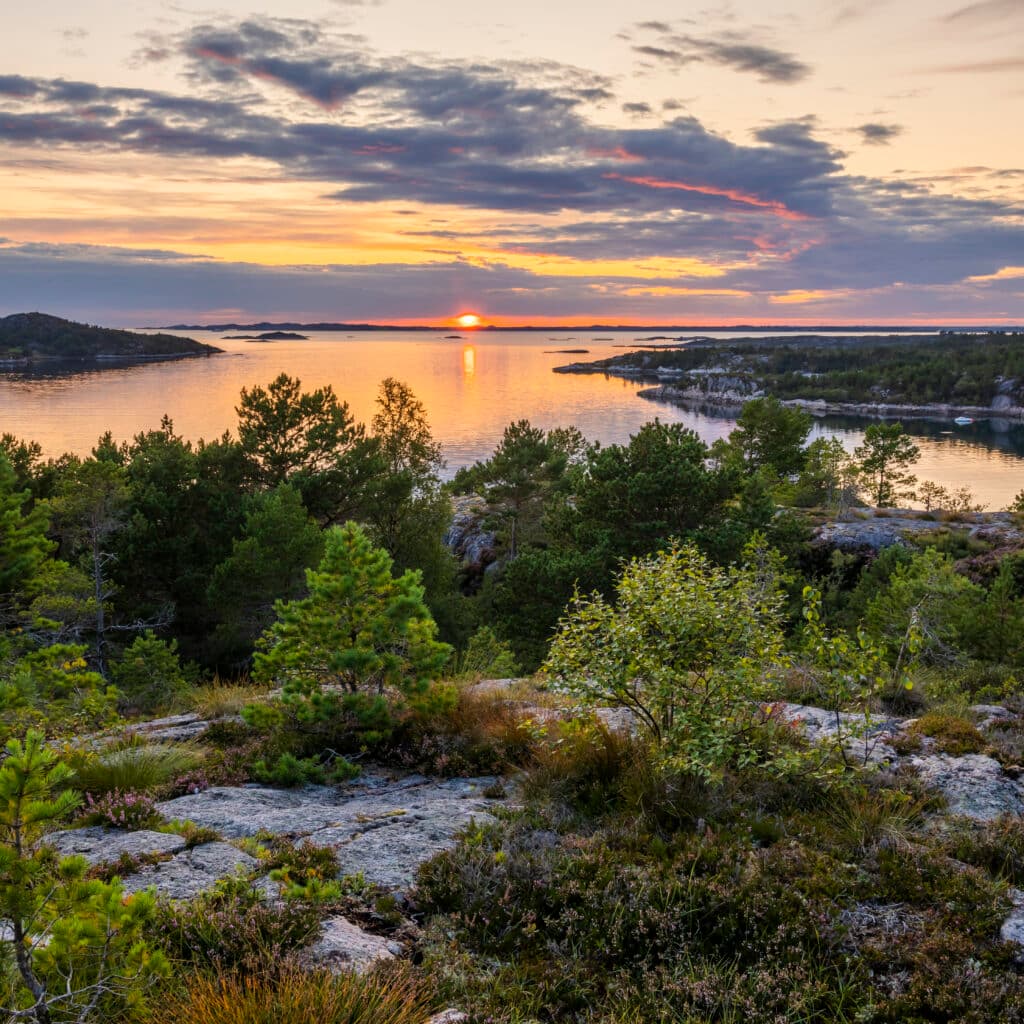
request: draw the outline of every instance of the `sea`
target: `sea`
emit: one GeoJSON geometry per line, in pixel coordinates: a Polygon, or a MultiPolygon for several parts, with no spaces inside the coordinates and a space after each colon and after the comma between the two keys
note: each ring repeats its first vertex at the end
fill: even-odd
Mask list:
{"type": "MultiPolygon", "coordinates": [[[[253,342],[226,340],[221,332],[178,332],[223,349],[222,355],[103,369],[53,368],[31,374],[0,371],[0,432],[39,442],[47,455],[87,454],[106,430],[122,441],[171,417],[176,430],[190,439],[213,438],[234,429],[240,389],[267,384],[283,371],[300,379],[305,390],[330,385],[359,421],[370,423],[381,380],[392,376],[408,384],[425,405],[433,434],[442,443],[447,475],[490,455],[508,423],[523,418],[544,429],[575,424],[588,439],[606,444],[622,443],[652,419],[685,424],[708,442],[727,436],[736,421],[722,410],[685,408],[637,396],[646,385],[603,375],[555,374],[554,366],[614,356],[645,342],[643,333],[554,329],[549,332],[445,331],[310,332],[308,340],[253,342]]],[[[908,420],[903,424],[922,450],[916,476],[951,488],[968,487],[979,502],[994,510],[1004,508],[1024,486],[1024,422],[993,419],[960,426],[938,420],[908,420]]],[[[816,419],[813,436],[835,436],[852,452],[871,420],[833,416],[816,419]]],[[[736,334],[711,331],[700,336],[727,339],[736,334]]]]}

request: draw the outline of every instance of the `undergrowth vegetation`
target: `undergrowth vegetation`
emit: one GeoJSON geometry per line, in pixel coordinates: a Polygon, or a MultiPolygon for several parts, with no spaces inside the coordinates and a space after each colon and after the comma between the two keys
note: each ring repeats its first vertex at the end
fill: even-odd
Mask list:
{"type": "MultiPolygon", "coordinates": [[[[809,441],[810,417],[770,399],[757,399],[713,450],[679,424],[648,423],[624,445],[590,446],[578,432],[511,423],[493,456],[441,485],[441,457],[420,404],[403,384],[385,381],[370,432],[327,387],[309,393],[285,375],[240,397],[238,436],[192,445],[168,421],[122,445],[105,436],[90,457],[44,461],[36,445],[0,438],[0,734],[0,899],[0,1003],[13,1021],[49,1024],[423,1024],[434,1010],[457,1005],[474,1024],[999,1024],[1024,1020],[1024,966],[1001,930],[1024,882],[1024,832],[1019,815],[959,817],[913,766],[977,766],[1008,793],[1024,773],[1024,553],[1010,515],[981,530],[968,495],[922,483],[928,528],[881,549],[811,543],[811,530],[862,496],[887,507],[911,494],[916,448],[896,423],[869,428],[852,464],[837,441],[809,441]],[[490,812],[423,867],[411,892],[394,893],[345,870],[345,854],[263,831],[243,839],[161,815],[169,800],[219,787],[377,787],[382,771],[472,778],[490,812]],[[50,831],[85,825],[114,849],[134,829],[175,832],[188,850],[232,841],[250,868],[185,901],[128,891],[180,854],[125,852],[90,867],[47,846],[50,831]],[[310,969],[308,947],[339,916],[406,952],[363,977],[310,969]],[[496,560],[459,566],[444,542],[456,493],[471,492],[481,511],[471,547],[496,560]],[[147,724],[127,720],[175,710],[183,715],[147,724]]],[[[397,808],[367,822],[363,837],[385,836],[397,808]]],[[[859,511],[875,528],[897,513],[859,511]]],[[[259,799],[300,802],[304,794],[260,793],[259,799]]]]}

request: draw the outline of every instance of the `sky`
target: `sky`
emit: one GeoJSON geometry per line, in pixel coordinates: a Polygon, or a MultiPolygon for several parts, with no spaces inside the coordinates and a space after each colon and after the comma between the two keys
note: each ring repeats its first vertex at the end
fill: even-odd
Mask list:
{"type": "Polygon", "coordinates": [[[153,0],[52,0],[5,10],[0,78],[0,314],[36,309],[77,319],[123,326],[262,320],[447,324],[468,311],[493,324],[1021,324],[1024,316],[1024,0],[744,0],[708,5],[677,0],[519,0],[514,4],[474,0],[225,0],[211,7],[153,0]]]}

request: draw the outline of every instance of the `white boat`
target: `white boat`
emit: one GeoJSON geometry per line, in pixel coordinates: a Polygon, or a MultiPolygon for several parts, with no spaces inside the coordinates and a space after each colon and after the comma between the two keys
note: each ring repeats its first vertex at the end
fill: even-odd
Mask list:
{"type": "Polygon", "coordinates": [[[963,425],[971,425],[974,421],[972,418],[964,416],[957,416],[953,421],[955,424],[963,426],[963,425]]]}

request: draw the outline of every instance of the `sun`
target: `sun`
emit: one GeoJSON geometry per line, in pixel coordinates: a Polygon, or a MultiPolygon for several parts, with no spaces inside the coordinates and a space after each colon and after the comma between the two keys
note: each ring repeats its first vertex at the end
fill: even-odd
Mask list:
{"type": "Polygon", "coordinates": [[[481,322],[480,316],[474,313],[465,313],[457,317],[456,321],[459,326],[463,328],[472,328],[480,326],[481,322]]]}

